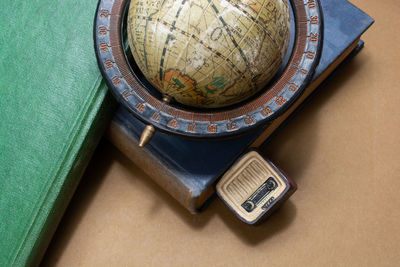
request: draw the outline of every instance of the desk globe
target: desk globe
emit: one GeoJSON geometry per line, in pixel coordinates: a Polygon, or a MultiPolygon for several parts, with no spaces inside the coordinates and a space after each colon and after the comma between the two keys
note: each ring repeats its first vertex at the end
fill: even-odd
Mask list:
{"type": "Polygon", "coordinates": [[[164,95],[168,96],[185,105],[201,108],[214,108],[225,107],[242,101],[250,97],[263,88],[273,77],[281,65],[289,44],[290,34],[290,14],[287,0],[137,0],[131,0],[128,17],[128,37],[132,53],[136,63],[148,81],[164,95]]]}

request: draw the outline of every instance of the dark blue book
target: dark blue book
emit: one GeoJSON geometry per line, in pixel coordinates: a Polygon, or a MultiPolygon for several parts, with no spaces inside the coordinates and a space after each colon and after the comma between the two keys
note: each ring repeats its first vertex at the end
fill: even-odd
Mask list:
{"type": "Polygon", "coordinates": [[[265,128],[240,136],[223,140],[200,140],[186,139],[157,132],[149,144],[144,148],[138,148],[138,141],[145,125],[121,106],[116,113],[108,132],[108,137],[114,145],[141,168],[163,188],[191,212],[196,213],[215,192],[215,184],[221,176],[242,153],[251,147],[258,147],[266,143],[273,134],[277,132],[304,103],[317,88],[322,88],[321,83],[327,79],[342,64],[357,53],[363,47],[363,43],[360,39],[361,35],[368,29],[373,22],[372,18],[346,0],[320,0],[324,14],[324,41],[321,59],[311,83],[301,97],[292,105],[290,109],[265,128]]]}

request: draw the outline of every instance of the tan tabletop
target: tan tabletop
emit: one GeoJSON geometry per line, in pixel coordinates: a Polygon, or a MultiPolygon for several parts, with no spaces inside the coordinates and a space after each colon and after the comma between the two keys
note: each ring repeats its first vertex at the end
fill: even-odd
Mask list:
{"type": "Polygon", "coordinates": [[[376,22],[363,38],[366,43],[364,50],[338,73],[274,139],[265,152],[269,158],[287,172],[298,184],[298,189],[289,202],[264,224],[258,227],[247,226],[239,221],[219,199],[215,199],[206,211],[196,216],[191,215],[140,170],[121,154],[107,140],[101,143],[95,154],[44,258],[45,265],[78,266],[262,266],[399,266],[400,262],[400,49],[400,2],[396,0],[352,0],[355,4],[374,18],[376,22]]]}

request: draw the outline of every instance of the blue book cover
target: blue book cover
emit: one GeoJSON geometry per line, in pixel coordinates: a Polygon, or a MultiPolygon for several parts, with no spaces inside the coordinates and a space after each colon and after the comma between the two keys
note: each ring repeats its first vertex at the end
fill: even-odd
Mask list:
{"type": "Polygon", "coordinates": [[[244,135],[223,140],[200,140],[186,139],[157,132],[149,144],[144,148],[138,148],[138,141],[145,125],[121,106],[114,117],[108,132],[108,137],[111,142],[186,208],[193,213],[197,212],[214,193],[214,185],[221,176],[240,155],[250,147],[259,147],[269,139],[288,119],[328,76],[332,74],[345,59],[353,56],[362,48],[363,43],[360,39],[361,35],[368,29],[373,22],[372,18],[346,0],[320,0],[324,14],[324,41],[321,59],[314,75],[313,80],[303,94],[292,106],[289,110],[269,125],[263,128],[244,135]]]}

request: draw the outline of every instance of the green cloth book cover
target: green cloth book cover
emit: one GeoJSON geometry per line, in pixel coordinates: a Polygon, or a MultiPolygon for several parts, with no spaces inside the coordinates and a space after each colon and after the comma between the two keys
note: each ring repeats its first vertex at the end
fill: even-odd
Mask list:
{"type": "Polygon", "coordinates": [[[82,173],[109,120],[113,102],[99,72],[93,47],[93,22],[98,0],[88,0],[50,1],[46,0],[24,1],[6,0],[1,2],[2,27],[0,29],[0,204],[0,266],[15,266],[34,265],[39,262],[64,211],[78,183],[82,173]]]}

